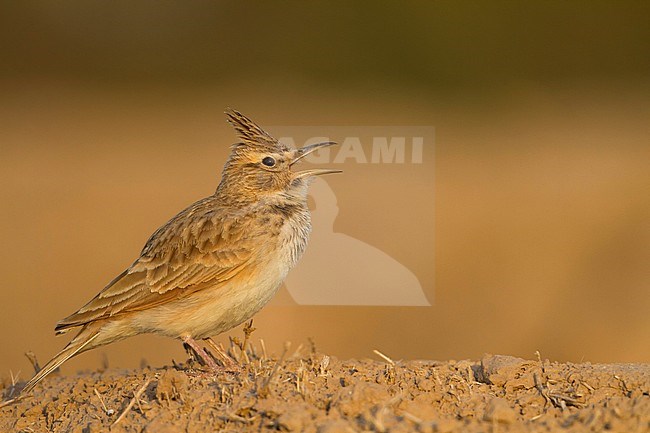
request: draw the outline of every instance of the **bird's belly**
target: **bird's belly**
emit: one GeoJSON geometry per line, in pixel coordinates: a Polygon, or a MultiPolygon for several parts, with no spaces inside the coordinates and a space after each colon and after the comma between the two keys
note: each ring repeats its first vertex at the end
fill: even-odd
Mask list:
{"type": "Polygon", "coordinates": [[[213,288],[207,288],[194,293],[187,297],[141,312],[133,317],[134,325],[144,333],[154,333],[174,337],[181,337],[203,338],[224,332],[242,323],[250,318],[269,302],[280,286],[288,271],[288,267],[271,261],[268,265],[258,266],[256,272],[248,272],[244,270],[232,279],[213,288]]]}

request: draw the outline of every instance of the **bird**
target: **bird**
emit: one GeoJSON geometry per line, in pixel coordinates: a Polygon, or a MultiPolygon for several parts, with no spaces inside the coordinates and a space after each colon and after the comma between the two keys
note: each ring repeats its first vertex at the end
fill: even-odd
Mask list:
{"type": "Polygon", "coordinates": [[[228,108],[225,112],[228,121],[234,129],[238,140],[231,148],[223,169],[221,180],[213,194],[188,206],[151,235],[135,261],[81,308],[56,324],[55,331],[57,335],[77,330],[73,339],[27,382],[20,394],[28,393],[49,374],[69,359],[83,352],[140,334],[155,334],[179,339],[188,346],[211,368],[218,369],[216,362],[197,342],[233,328],[248,320],[270,301],[305,250],[311,228],[310,212],[307,203],[308,185],[317,176],[341,172],[341,170],[311,168],[295,172],[292,168],[310,153],[335,144],[332,140],[298,147],[280,142],[239,111],[228,108]]]}

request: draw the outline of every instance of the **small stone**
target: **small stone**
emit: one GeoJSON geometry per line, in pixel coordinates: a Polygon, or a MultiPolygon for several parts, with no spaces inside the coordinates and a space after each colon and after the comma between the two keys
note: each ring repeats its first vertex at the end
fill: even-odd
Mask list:
{"type": "Polygon", "coordinates": [[[188,377],[183,373],[173,369],[166,369],[157,382],[156,391],[156,396],[158,401],[183,400],[183,396],[188,386],[188,377]]]}
{"type": "Polygon", "coordinates": [[[484,419],[489,421],[502,423],[507,424],[512,424],[516,419],[516,415],[515,411],[507,402],[507,401],[501,398],[495,397],[490,400],[487,405],[485,412],[484,419]]]}

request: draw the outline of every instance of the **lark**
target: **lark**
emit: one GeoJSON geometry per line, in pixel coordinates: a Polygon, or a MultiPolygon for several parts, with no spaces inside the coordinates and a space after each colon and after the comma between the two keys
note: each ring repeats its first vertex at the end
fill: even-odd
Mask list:
{"type": "Polygon", "coordinates": [[[28,392],[45,377],[69,359],[83,352],[139,334],[151,333],[179,339],[191,348],[210,367],[218,370],[218,365],[197,341],[222,333],[248,320],[270,301],[291,269],[298,261],[306,247],[311,227],[310,215],[307,203],[308,186],[315,176],[340,172],[332,169],[309,169],[298,171],[291,170],[306,155],[335,143],[323,142],[296,149],[277,140],[240,112],[228,109],[226,115],[239,140],[233,147],[222,171],[222,178],[214,194],[190,205],[153,233],[135,261],[78,311],[60,321],[55,328],[57,335],[76,330],[77,335],[26,384],[23,393],[28,392]]]}

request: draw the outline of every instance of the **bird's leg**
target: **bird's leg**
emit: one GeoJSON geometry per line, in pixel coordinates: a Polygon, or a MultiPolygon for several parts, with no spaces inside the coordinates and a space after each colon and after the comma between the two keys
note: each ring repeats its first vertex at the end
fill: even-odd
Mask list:
{"type": "Polygon", "coordinates": [[[223,370],[215,361],[211,356],[207,354],[205,350],[192,338],[188,336],[182,338],[183,343],[190,347],[201,359],[209,368],[215,372],[218,372],[223,370]]]}
{"type": "Polygon", "coordinates": [[[203,362],[198,355],[190,345],[184,342],[182,343],[183,347],[188,357],[188,361],[192,362],[198,362],[201,366],[203,362]]]}
{"type": "Polygon", "coordinates": [[[241,366],[237,363],[226,353],[209,337],[203,339],[207,342],[207,343],[217,354],[224,365],[225,371],[234,372],[241,372],[241,366]]]}

